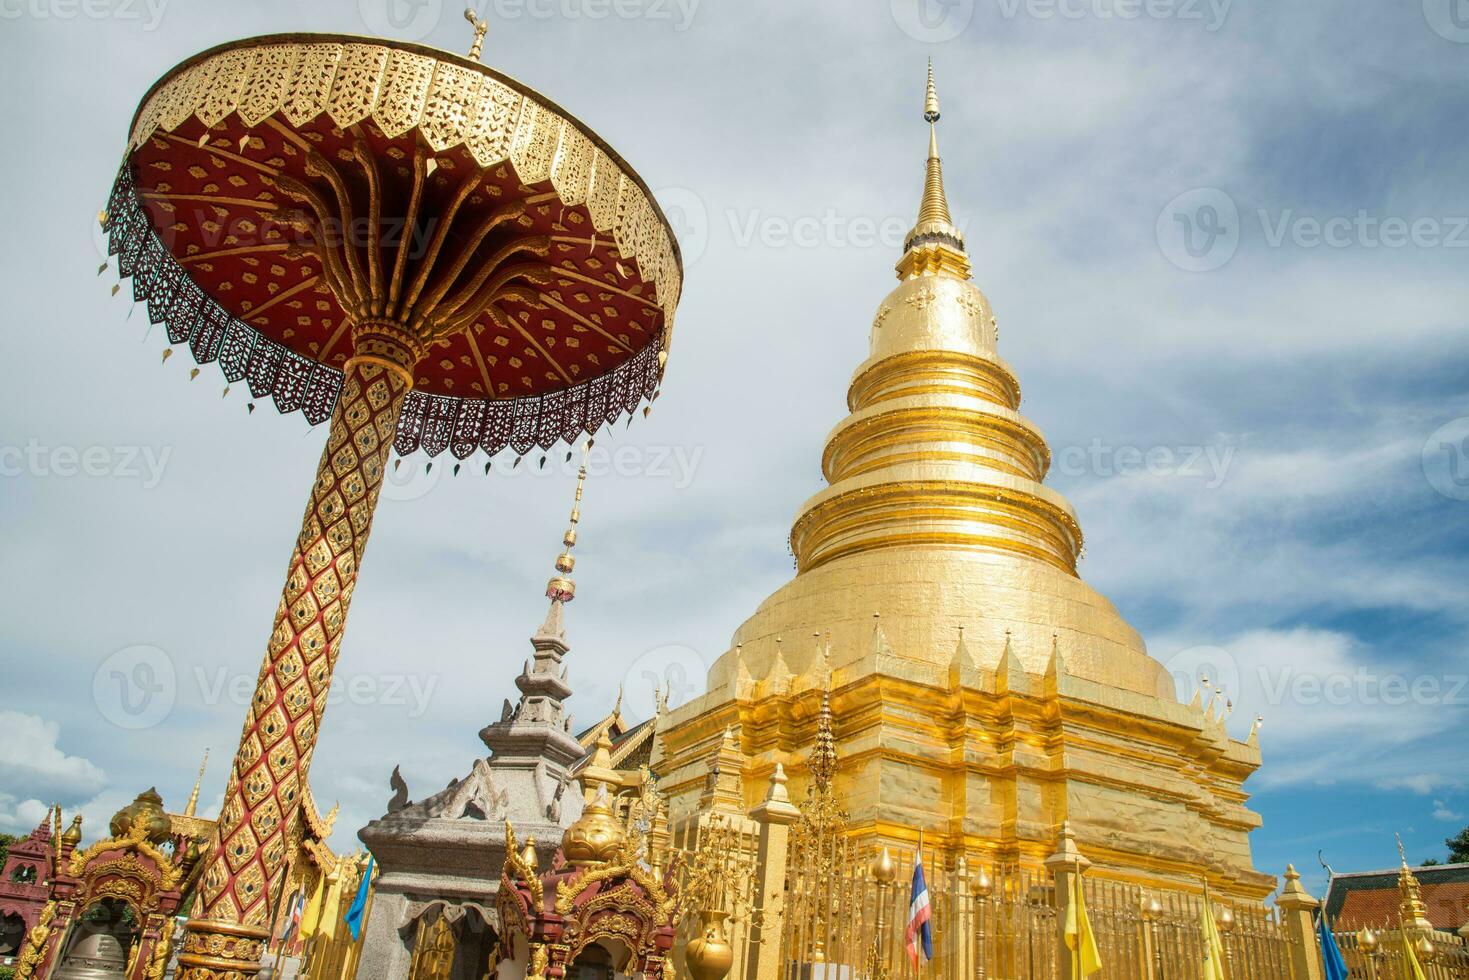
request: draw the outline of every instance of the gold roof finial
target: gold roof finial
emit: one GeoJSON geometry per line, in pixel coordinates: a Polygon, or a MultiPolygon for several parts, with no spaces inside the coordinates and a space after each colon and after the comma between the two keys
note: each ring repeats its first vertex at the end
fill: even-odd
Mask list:
{"type": "Polygon", "coordinates": [[[210,750],[206,747],[191,794],[182,815],[191,817],[196,815],[202,780],[207,764],[210,750]]]}
{"type": "Polygon", "coordinates": [[[579,469],[573,504],[569,519],[569,525],[563,537],[563,550],[554,563],[558,574],[548,581],[546,595],[555,603],[571,602],[575,595],[575,581],[570,577],[576,563],[572,551],[577,541],[577,526],[580,520],[580,507],[587,475],[587,457],[593,441],[589,440],[583,447],[582,463],[579,469]]]}
{"type": "Polygon", "coordinates": [[[837,763],[830,698],[831,678],[827,657],[823,653],[822,662],[822,691],[815,738],[809,760],[809,766],[816,788],[822,792],[829,787],[837,763]]]}
{"type": "Polygon", "coordinates": [[[906,238],[904,255],[897,265],[898,278],[906,279],[925,274],[954,276],[965,280],[970,277],[970,268],[962,235],[952,222],[944,187],[942,167],[938,149],[936,125],[941,116],[931,57],[929,58],[923,117],[931,126],[924,189],[916,224],[906,238]]]}
{"type": "Polygon", "coordinates": [[[928,74],[924,113],[924,119],[930,124],[930,139],[926,170],[925,188],[918,219],[919,226],[931,222],[952,223],[943,184],[942,171],[937,142],[936,123],[941,117],[939,103],[934,80],[932,61],[930,57],[928,65],[928,74]]]}
{"type": "Polygon", "coordinates": [[[467,7],[464,12],[465,19],[474,27],[474,40],[468,54],[469,60],[480,61],[483,42],[488,29],[488,22],[477,15],[473,7],[467,7]]]}
{"type": "Polygon", "coordinates": [[[927,89],[926,93],[924,119],[932,124],[940,118],[940,107],[935,85],[932,58],[928,59],[927,89]]]}

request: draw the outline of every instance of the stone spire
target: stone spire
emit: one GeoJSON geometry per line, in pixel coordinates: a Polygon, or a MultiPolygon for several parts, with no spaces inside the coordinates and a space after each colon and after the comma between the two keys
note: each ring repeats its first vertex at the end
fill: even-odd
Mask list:
{"type": "Polygon", "coordinates": [[[546,585],[549,608],[545,619],[530,640],[534,653],[515,680],[520,696],[518,704],[512,708],[507,700],[501,720],[480,732],[482,738],[498,760],[508,752],[519,758],[544,749],[569,765],[581,756],[580,744],[569,733],[569,717],[563,703],[572,693],[563,659],[570,650],[564,627],[564,606],[574,598],[576,586],[571,576],[575,563],[572,553],[577,541],[577,528],[581,518],[580,508],[587,475],[585,455],[591,444],[589,440],[584,450],[567,529],[563,536],[563,549],[555,562],[556,573],[546,585]]]}

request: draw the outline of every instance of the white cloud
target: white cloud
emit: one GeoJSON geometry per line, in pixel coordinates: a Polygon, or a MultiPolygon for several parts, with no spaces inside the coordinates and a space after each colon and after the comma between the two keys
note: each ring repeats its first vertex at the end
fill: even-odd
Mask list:
{"type": "Polygon", "coordinates": [[[1443,800],[1435,800],[1432,815],[1433,819],[1446,822],[1457,822],[1462,821],[1466,818],[1463,813],[1451,810],[1443,800]]]}
{"type": "Polygon", "coordinates": [[[86,758],[69,755],[59,747],[60,725],[37,716],[9,710],[0,710],[0,782],[16,793],[41,796],[67,802],[86,799],[98,792],[107,781],[103,771],[86,758]]]}

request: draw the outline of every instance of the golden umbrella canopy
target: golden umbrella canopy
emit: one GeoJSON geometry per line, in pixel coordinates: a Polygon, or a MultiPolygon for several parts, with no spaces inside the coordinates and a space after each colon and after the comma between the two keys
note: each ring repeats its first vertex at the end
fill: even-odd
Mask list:
{"type": "Polygon", "coordinates": [[[681,259],[668,223],[643,181],[603,141],[568,113],[514,80],[471,60],[417,45],[348,36],[277,35],[222,45],[183,62],[155,84],[139,106],[106,216],[110,249],[154,322],[165,322],[171,343],[187,345],[199,363],[218,361],[229,382],[246,381],[254,398],[272,397],[281,412],[302,411],[313,424],[328,417],[340,389],[354,320],[383,317],[406,324],[426,344],[397,427],[397,452],[450,450],[458,458],[512,446],[518,454],[594,431],[652,397],[661,376],[681,282],[681,259]]]}

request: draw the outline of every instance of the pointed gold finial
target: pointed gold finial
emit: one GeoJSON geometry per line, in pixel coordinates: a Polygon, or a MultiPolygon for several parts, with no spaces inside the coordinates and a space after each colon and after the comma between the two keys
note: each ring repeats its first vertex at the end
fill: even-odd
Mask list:
{"type": "Polygon", "coordinates": [[[916,224],[906,238],[904,255],[897,265],[898,278],[907,279],[922,275],[944,275],[965,279],[970,277],[970,267],[962,235],[952,222],[944,187],[942,167],[938,149],[936,124],[941,115],[932,62],[929,58],[923,117],[930,127],[930,136],[923,195],[916,224]]]}
{"type": "Polygon", "coordinates": [[[931,125],[940,119],[940,107],[935,84],[932,59],[931,56],[928,60],[928,70],[924,117],[931,125]]]}
{"type": "Polygon", "coordinates": [[[207,764],[210,750],[206,747],[191,794],[182,815],[191,817],[196,815],[202,780],[207,764]]]}
{"type": "Polygon", "coordinates": [[[474,27],[474,40],[468,54],[470,60],[477,61],[481,60],[481,53],[484,39],[488,29],[488,22],[478,16],[472,7],[467,7],[464,12],[465,19],[474,27]]]}
{"type": "Polygon", "coordinates": [[[928,76],[925,102],[924,119],[930,124],[930,139],[926,171],[925,187],[918,219],[918,226],[936,223],[951,225],[951,219],[944,189],[941,164],[937,145],[936,124],[940,117],[939,103],[934,80],[932,61],[930,57],[928,65],[928,76]]]}
{"type": "Polygon", "coordinates": [[[587,457],[592,443],[590,439],[583,447],[582,464],[579,469],[573,505],[569,518],[569,525],[563,537],[564,548],[554,564],[558,574],[548,581],[546,595],[555,603],[565,603],[574,599],[576,586],[571,574],[576,563],[572,551],[577,541],[577,526],[581,518],[580,509],[588,470],[587,457]]]}

